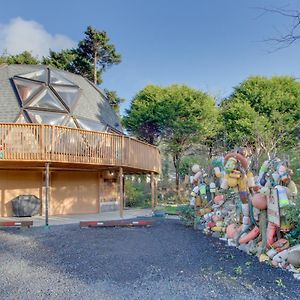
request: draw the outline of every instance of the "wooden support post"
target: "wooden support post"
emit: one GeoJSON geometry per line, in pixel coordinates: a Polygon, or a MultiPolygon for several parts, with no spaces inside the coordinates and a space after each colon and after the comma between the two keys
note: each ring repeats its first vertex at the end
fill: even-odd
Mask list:
{"type": "Polygon", "coordinates": [[[126,200],[125,185],[126,179],[124,173],[123,176],[123,207],[126,208],[126,200]]]}
{"type": "Polygon", "coordinates": [[[155,181],[155,205],[157,208],[158,204],[158,179],[156,176],[155,181]]]}
{"type": "Polygon", "coordinates": [[[124,168],[120,167],[119,172],[119,204],[120,214],[120,218],[123,218],[123,208],[124,202],[123,185],[123,169],[124,168]]]}
{"type": "Polygon", "coordinates": [[[98,212],[101,213],[101,189],[102,187],[101,185],[102,181],[101,183],[102,179],[101,174],[102,173],[98,172],[98,203],[99,207],[98,208],[98,212]]]}
{"type": "Polygon", "coordinates": [[[49,176],[50,178],[49,170],[49,164],[47,161],[45,168],[46,168],[46,172],[45,183],[46,184],[45,191],[45,226],[48,227],[49,223],[48,216],[49,218],[49,213],[48,209],[49,203],[49,176]]]}
{"type": "Polygon", "coordinates": [[[45,170],[42,170],[41,175],[41,193],[40,193],[42,201],[41,206],[41,216],[45,217],[45,200],[46,196],[45,179],[45,170]]]}
{"type": "Polygon", "coordinates": [[[150,183],[151,187],[151,197],[152,209],[153,211],[155,206],[154,199],[155,201],[154,197],[155,199],[154,194],[154,174],[155,173],[151,172],[151,179],[150,183]]]}

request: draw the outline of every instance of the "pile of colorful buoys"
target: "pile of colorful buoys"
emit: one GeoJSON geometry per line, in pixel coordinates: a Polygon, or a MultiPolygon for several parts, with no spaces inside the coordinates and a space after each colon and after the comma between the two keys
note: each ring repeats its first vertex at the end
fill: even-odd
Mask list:
{"type": "Polygon", "coordinates": [[[192,168],[192,174],[190,178],[191,192],[190,205],[195,208],[196,218],[199,222],[199,228],[203,228],[204,233],[218,237],[227,242],[229,246],[235,246],[249,254],[257,255],[260,261],[269,263],[273,266],[287,269],[294,273],[294,277],[300,280],[300,244],[291,245],[287,237],[288,232],[293,229],[286,219],[286,209],[296,205],[297,187],[292,178],[293,173],[286,161],[276,158],[265,161],[261,167],[259,172],[255,177],[251,169],[251,157],[246,149],[239,149],[224,156],[215,157],[210,168],[205,170],[195,163],[192,168]]]}

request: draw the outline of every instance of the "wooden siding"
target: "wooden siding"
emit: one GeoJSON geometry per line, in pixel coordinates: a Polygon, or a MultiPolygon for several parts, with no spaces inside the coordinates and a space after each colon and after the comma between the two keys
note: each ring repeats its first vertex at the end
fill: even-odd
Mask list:
{"type": "Polygon", "coordinates": [[[76,165],[92,165],[96,167],[107,166],[121,166],[133,172],[151,172],[160,173],[161,168],[160,155],[158,148],[128,137],[111,133],[84,130],[58,126],[34,124],[0,123],[0,166],[2,162],[45,162],[65,164],[69,166],[76,165]]]}

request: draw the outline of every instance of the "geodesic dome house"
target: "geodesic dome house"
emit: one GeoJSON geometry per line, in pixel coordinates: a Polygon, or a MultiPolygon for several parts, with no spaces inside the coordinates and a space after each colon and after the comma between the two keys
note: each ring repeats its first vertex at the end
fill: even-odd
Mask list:
{"type": "Polygon", "coordinates": [[[89,130],[123,132],[118,118],[109,104],[104,93],[92,83],[81,76],[53,68],[41,65],[5,65],[1,67],[1,75],[0,80],[1,84],[0,103],[0,118],[2,122],[31,123],[58,125],[89,130]]]}
{"type": "Polygon", "coordinates": [[[123,207],[123,174],[155,174],[160,172],[160,156],[157,148],[125,136],[118,117],[110,105],[104,92],[92,83],[81,76],[44,65],[6,65],[0,65],[0,217],[12,215],[11,200],[21,195],[33,195],[41,200],[41,214],[45,213],[45,200],[49,199],[49,215],[91,213],[96,213],[102,210],[114,209],[123,207]]]}

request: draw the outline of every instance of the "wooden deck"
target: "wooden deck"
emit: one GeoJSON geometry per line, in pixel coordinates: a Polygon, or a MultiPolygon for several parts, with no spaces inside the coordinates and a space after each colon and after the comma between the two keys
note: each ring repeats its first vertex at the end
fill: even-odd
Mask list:
{"type": "Polygon", "coordinates": [[[80,169],[99,169],[119,167],[123,167],[127,173],[160,173],[161,168],[160,153],[157,147],[142,142],[125,136],[111,133],[84,130],[59,126],[32,124],[0,123],[0,168],[34,168],[43,167],[46,162],[50,163],[52,167],[56,168],[71,169],[75,168],[80,169]]]}

